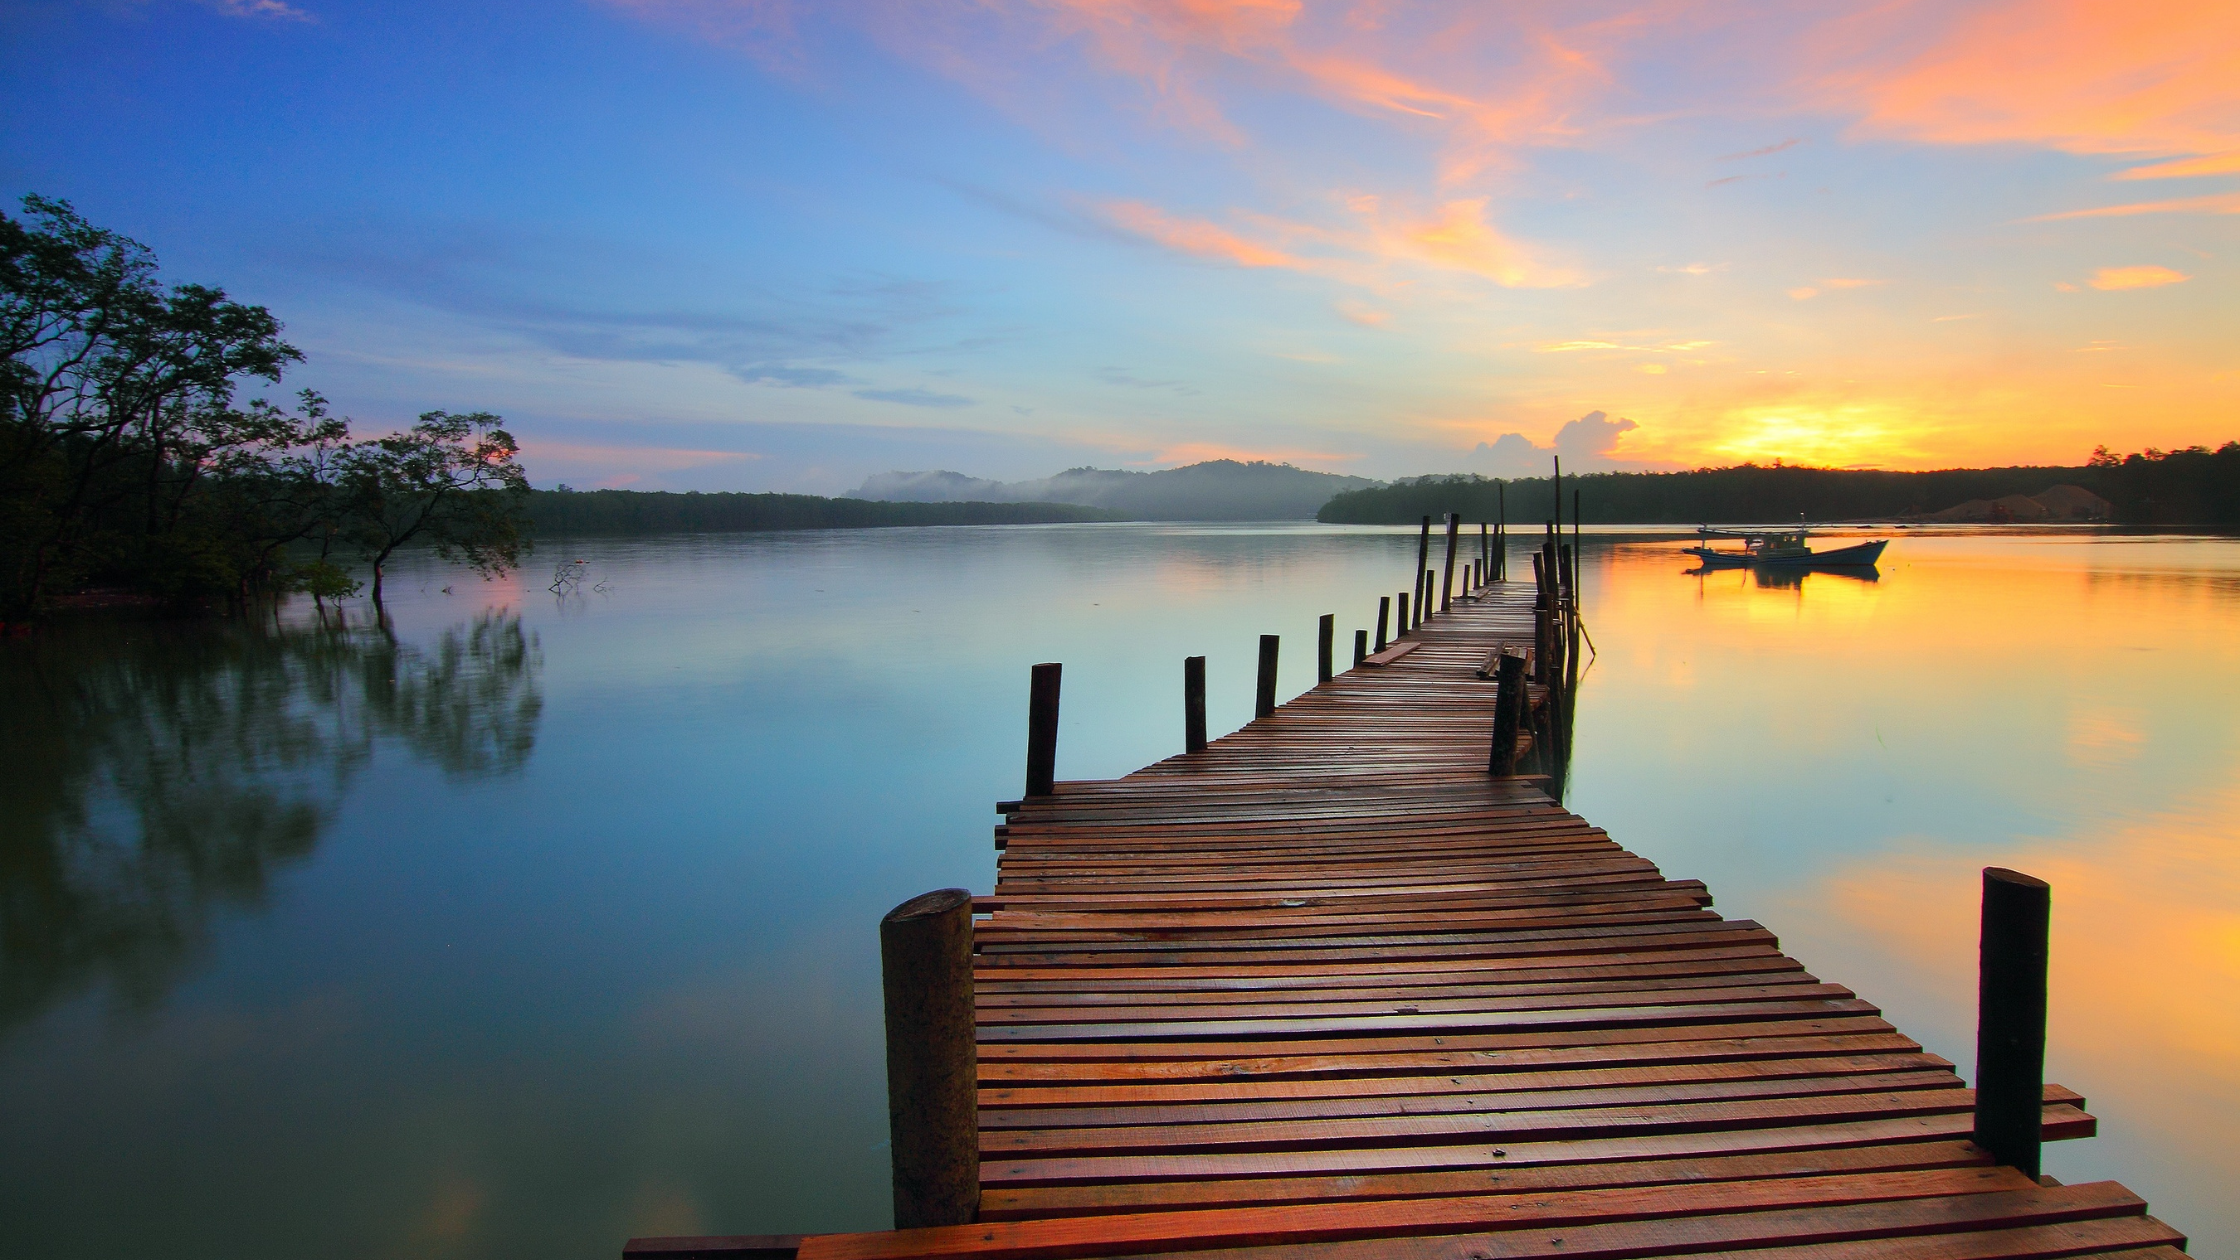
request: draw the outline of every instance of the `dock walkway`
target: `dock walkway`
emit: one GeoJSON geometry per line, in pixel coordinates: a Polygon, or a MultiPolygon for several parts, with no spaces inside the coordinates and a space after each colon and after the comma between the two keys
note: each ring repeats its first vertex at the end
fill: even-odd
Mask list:
{"type": "MultiPolygon", "coordinates": [[[[1485,770],[1494,684],[1477,676],[1495,642],[1531,643],[1530,588],[1493,587],[1417,631],[1418,647],[1383,666],[1356,667],[1208,747],[1109,782],[1066,782],[1009,816],[991,915],[976,927],[982,1199],[979,1224],[805,1238],[800,1260],[926,1257],[1301,1256],[1312,1260],[1753,1255],[1834,1260],[2112,1256],[2175,1260],[2186,1241],[2116,1183],[2059,1186],[1995,1164],[1969,1141],[1973,1097],[1948,1063],[1901,1034],[1853,991],[1808,974],[1760,924],[1720,918],[1700,882],[1670,879],[1523,779],[1490,779],[1485,770]]],[[[2096,1124],[2074,1092],[2049,1086],[2043,1114],[2047,1140],[2090,1136],[2096,1124]]]]}

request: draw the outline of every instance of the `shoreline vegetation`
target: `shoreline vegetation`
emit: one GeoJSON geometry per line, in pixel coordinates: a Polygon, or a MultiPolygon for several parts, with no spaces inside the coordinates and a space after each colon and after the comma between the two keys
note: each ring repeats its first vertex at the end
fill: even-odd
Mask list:
{"type": "MultiPolygon", "coordinates": [[[[2009,519],[2018,524],[2100,519],[2115,524],[2186,526],[2240,525],[2240,441],[2219,447],[2113,455],[2102,446],[2083,467],[2031,466],[1910,472],[1751,465],[1677,472],[1600,472],[1565,476],[1562,518],[1572,519],[1574,489],[1584,524],[1757,524],[1794,521],[1801,516],[1815,523],[1895,523],[1952,520],[1952,509],[1981,503],[1990,521],[2001,521],[2000,502],[2040,496],[2057,487],[2079,487],[2107,503],[2097,515],[2060,512],[2034,520],[2015,513],[2009,519]]],[[[1496,480],[1469,474],[1418,477],[1336,495],[1315,515],[1318,522],[1342,524],[1409,524],[1453,510],[1471,522],[1496,520],[1504,508],[1509,522],[1526,525],[1554,515],[1551,477],[1496,480]]]]}
{"type": "Polygon", "coordinates": [[[581,491],[564,488],[529,492],[526,502],[527,521],[538,536],[762,531],[933,526],[1016,525],[1121,521],[1131,519],[1125,514],[1091,506],[1043,502],[896,502],[782,493],[632,491],[611,489],[581,491]]]}

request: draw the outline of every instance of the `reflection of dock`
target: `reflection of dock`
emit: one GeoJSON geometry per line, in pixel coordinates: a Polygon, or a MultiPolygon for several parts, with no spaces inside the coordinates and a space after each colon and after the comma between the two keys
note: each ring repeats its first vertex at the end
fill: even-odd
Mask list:
{"type": "MultiPolygon", "coordinates": [[[[2185,1240],[2114,1182],[2061,1186],[2000,1163],[1972,1138],[1977,1102],[1951,1065],[1898,1032],[1876,1008],[1783,955],[1765,928],[1724,919],[1699,882],[1669,879],[1539,790],[1544,780],[1486,773],[1493,688],[1480,669],[1493,643],[1535,640],[1529,587],[1460,602],[1411,636],[1421,643],[1383,665],[1341,674],[1233,734],[1115,781],[1067,782],[1011,803],[997,887],[970,932],[978,1128],[960,1140],[977,1153],[976,1223],[803,1241],[801,1260],[962,1255],[1031,1260],[1192,1252],[1263,1259],[1488,1258],[1749,1254],[1811,1260],[2121,1255],[2170,1260],[2185,1240]]],[[[2047,1086],[2037,1109],[2045,1141],[2093,1134],[2083,1099],[2047,1086]]],[[[920,1085],[899,1085],[898,1148],[920,1086],[932,1041],[891,1042],[920,1085]]],[[[638,1243],[643,1254],[686,1254],[687,1240],[638,1243]]],[[[691,1255],[742,1254],[706,1238],[691,1255]]]]}

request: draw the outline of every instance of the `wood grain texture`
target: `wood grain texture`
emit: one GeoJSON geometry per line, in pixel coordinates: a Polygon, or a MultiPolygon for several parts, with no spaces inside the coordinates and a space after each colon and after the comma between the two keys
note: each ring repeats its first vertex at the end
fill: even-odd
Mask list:
{"type": "MultiPolygon", "coordinates": [[[[1241,730],[1117,780],[1060,782],[1007,813],[996,890],[978,901],[975,972],[982,1208],[975,1225],[806,1238],[801,1260],[1219,1255],[1233,1260],[1747,1255],[1764,1260],[1906,1260],[2107,1255],[2176,1260],[2186,1242],[2120,1185],[2042,1186],[1971,1142],[1973,1096],[1949,1064],[1894,1028],[1867,997],[1801,968],[1762,924],[1720,917],[1700,882],[1671,878],[1547,796],[1545,778],[1488,775],[1496,692],[1482,668],[1503,647],[1534,643],[1533,591],[1499,583],[1480,587],[1363,661],[1241,730]]],[[[2047,1140],[2089,1136],[2096,1127],[2077,1092],[2048,1085],[2039,1104],[2047,1140]]],[[[1544,717],[1549,690],[1532,685],[1525,702],[1544,717]]]]}

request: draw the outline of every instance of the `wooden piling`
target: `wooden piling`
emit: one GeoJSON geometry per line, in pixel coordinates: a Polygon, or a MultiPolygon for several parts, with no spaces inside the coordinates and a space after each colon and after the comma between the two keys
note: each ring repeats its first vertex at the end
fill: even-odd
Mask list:
{"type": "Polygon", "coordinates": [[[1334,674],[1334,614],[1322,614],[1318,623],[1317,660],[1317,684],[1330,681],[1334,674]]]}
{"type": "Polygon", "coordinates": [[[1410,620],[1410,597],[1408,593],[1402,592],[1397,595],[1398,605],[1397,609],[1398,617],[1397,622],[1399,635],[1406,635],[1411,629],[1410,620]]]}
{"type": "Polygon", "coordinates": [[[1207,743],[1205,661],[1204,656],[1191,656],[1184,660],[1185,751],[1195,753],[1203,750],[1207,743]]]}
{"type": "Polygon", "coordinates": [[[1374,651],[1382,652],[1388,644],[1388,626],[1392,602],[1390,597],[1380,597],[1376,622],[1374,651]]]}
{"type": "Polygon", "coordinates": [[[1992,867],[1983,869],[1979,962],[1979,1016],[1973,1140],[2001,1162],[2033,1178],[2039,1176],[2050,924],[2050,887],[2045,882],[2011,870],[1992,867]]]}
{"type": "Polygon", "coordinates": [[[1259,642],[1259,654],[1255,709],[1255,721],[1272,715],[1275,708],[1278,656],[1280,637],[1276,635],[1261,635],[1259,642]]]}
{"type": "Polygon", "coordinates": [[[1368,631],[1364,628],[1354,630],[1354,647],[1352,663],[1354,667],[1359,667],[1368,654],[1368,631]]]}
{"type": "Polygon", "coordinates": [[[1452,604],[1460,519],[1458,513],[1450,512],[1446,514],[1445,549],[1441,585],[1440,612],[1450,611],[1452,604]]]}
{"type": "Polygon", "coordinates": [[[1431,519],[1429,515],[1424,515],[1421,520],[1418,554],[1415,566],[1415,574],[1412,580],[1414,588],[1414,606],[1417,611],[1417,620],[1420,625],[1429,596],[1426,581],[1428,570],[1430,527],[1431,519]]]}
{"type": "Polygon", "coordinates": [[[1525,707],[1525,662],[1521,656],[1504,652],[1497,661],[1496,678],[1495,718],[1488,764],[1489,773],[1502,778],[1516,774],[1517,747],[1521,717],[1525,707]]]}
{"type": "Polygon", "coordinates": [[[1427,567],[1423,574],[1423,596],[1417,606],[1416,624],[1420,626],[1430,619],[1433,614],[1432,605],[1432,596],[1436,588],[1436,570],[1427,567]]]}
{"type": "Polygon", "coordinates": [[[973,959],[972,896],[968,890],[952,888],[928,893],[902,903],[883,918],[879,929],[884,999],[894,1218],[897,1228],[968,1224],[976,1219],[980,1198],[978,1096],[973,959]]]}
{"type": "Polygon", "coordinates": [[[1058,663],[1042,663],[1032,667],[1030,691],[1029,734],[1025,796],[1031,797],[1049,795],[1054,791],[1055,773],[1055,753],[1058,734],[1062,665],[1058,663]]]}

